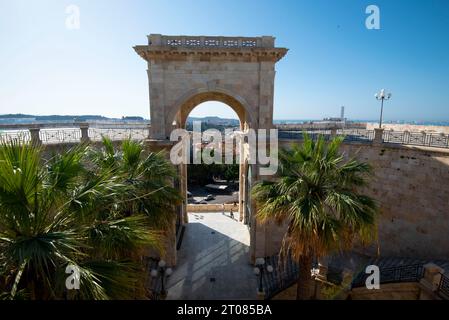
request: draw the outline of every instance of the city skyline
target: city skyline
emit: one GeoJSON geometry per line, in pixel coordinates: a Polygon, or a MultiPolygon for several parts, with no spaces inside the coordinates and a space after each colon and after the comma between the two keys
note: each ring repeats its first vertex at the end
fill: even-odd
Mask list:
{"type": "MultiPolygon", "coordinates": [[[[0,58],[0,113],[63,114],[101,114],[109,117],[138,116],[149,118],[148,92],[146,63],[136,55],[132,47],[147,42],[146,35],[153,33],[201,35],[236,35],[249,36],[272,35],[276,37],[276,45],[290,49],[286,56],[277,66],[276,87],[274,99],[274,119],[316,119],[338,116],[341,105],[346,106],[346,116],[351,119],[378,119],[380,105],[373,95],[383,87],[393,93],[392,99],[385,104],[384,120],[427,121],[449,121],[449,44],[443,40],[449,28],[449,2],[434,1],[417,4],[404,1],[344,1],[337,3],[322,1],[310,3],[285,1],[276,6],[268,2],[261,3],[230,1],[226,3],[197,1],[194,5],[184,1],[169,5],[161,1],[133,1],[129,2],[45,1],[36,4],[23,1],[11,2],[1,1],[0,6],[0,40],[3,44],[0,58]],[[380,30],[370,30],[365,27],[366,9],[372,3],[380,8],[380,30]],[[67,29],[66,20],[73,12],[66,8],[74,4],[79,10],[79,29],[67,29]],[[209,12],[217,17],[205,30],[203,20],[209,12]]],[[[191,116],[203,116],[236,117],[231,109],[214,102],[193,109],[191,116]]]]}

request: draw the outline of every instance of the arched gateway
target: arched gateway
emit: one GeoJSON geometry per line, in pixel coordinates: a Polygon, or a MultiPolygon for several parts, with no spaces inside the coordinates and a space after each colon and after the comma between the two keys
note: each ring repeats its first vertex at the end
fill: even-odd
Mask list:
{"type": "MultiPolygon", "coordinates": [[[[148,70],[150,101],[150,115],[151,119],[150,140],[157,144],[162,145],[169,140],[170,134],[174,128],[184,128],[189,113],[200,103],[213,100],[222,102],[230,106],[239,117],[242,130],[251,129],[273,129],[273,102],[275,65],[287,52],[287,48],[275,48],[274,37],[269,36],[255,37],[170,36],[150,34],[148,45],[135,46],[134,48],[139,55],[148,62],[148,70]]],[[[245,159],[240,158],[240,214],[250,220],[248,212],[255,205],[243,203],[248,197],[246,187],[254,182],[247,183],[248,169],[245,159]]],[[[264,231],[251,228],[251,256],[263,256],[265,238],[264,231]],[[260,243],[260,249],[256,246],[260,243]]],[[[180,189],[186,192],[186,166],[180,168],[181,179],[180,189]]],[[[251,180],[257,180],[257,170],[252,169],[251,180]]],[[[185,217],[185,204],[181,210],[181,217],[185,217]]],[[[256,224],[244,221],[252,226],[256,224]]]]}

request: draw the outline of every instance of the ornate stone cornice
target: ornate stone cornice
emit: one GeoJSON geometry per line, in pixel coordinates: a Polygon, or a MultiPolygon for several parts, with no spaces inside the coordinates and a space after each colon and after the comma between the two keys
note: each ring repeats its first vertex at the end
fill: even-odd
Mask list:
{"type": "Polygon", "coordinates": [[[134,49],[141,57],[147,61],[164,59],[171,60],[183,60],[189,57],[207,57],[218,60],[235,61],[242,61],[247,60],[254,61],[271,61],[278,62],[286,53],[288,49],[282,48],[267,49],[263,48],[240,49],[222,48],[218,49],[214,48],[197,48],[193,49],[189,48],[172,48],[162,47],[140,46],[135,46],[134,49]]]}

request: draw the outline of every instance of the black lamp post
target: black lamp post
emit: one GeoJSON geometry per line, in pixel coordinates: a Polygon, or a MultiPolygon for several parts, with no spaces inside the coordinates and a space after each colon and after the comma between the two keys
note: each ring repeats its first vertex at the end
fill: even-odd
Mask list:
{"type": "Polygon", "coordinates": [[[380,116],[379,127],[380,129],[382,124],[383,108],[384,100],[389,100],[391,97],[392,96],[391,93],[387,93],[386,94],[385,89],[381,89],[381,91],[380,92],[375,94],[375,97],[376,99],[381,101],[381,109],[380,116]]]}
{"type": "Polygon", "coordinates": [[[255,266],[254,271],[255,275],[259,277],[259,281],[258,294],[260,294],[260,295],[264,294],[263,285],[263,275],[265,271],[269,272],[269,273],[273,272],[273,267],[270,265],[266,265],[265,260],[264,258],[257,258],[255,262],[255,266]]]}
{"type": "Polygon", "coordinates": [[[155,278],[159,276],[161,280],[161,289],[160,293],[162,297],[165,297],[167,293],[165,286],[165,281],[167,276],[168,277],[172,274],[173,270],[169,267],[166,266],[166,262],[164,260],[160,260],[158,263],[158,267],[154,269],[151,270],[151,275],[154,279],[155,278]]]}

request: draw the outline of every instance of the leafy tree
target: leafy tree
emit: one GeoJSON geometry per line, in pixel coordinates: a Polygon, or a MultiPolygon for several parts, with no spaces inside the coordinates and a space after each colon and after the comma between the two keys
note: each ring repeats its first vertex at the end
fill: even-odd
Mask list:
{"type": "Polygon", "coordinates": [[[182,198],[179,192],[173,187],[173,183],[177,176],[175,168],[166,160],[165,152],[146,152],[142,142],[134,141],[129,139],[122,142],[120,148],[115,148],[111,140],[107,138],[103,138],[103,148],[99,150],[93,149],[89,157],[99,168],[100,172],[107,172],[111,171],[120,177],[128,187],[132,186],[131,191],[123,195],[122,204],[122,211],[128,215],[136,213],[144,213],[150,220],[153,225],[165,230],[169,227],[175,217],[175,212],[172,207],[182,202],[182,198]]]}
{"type": "Polygon", "coordinates": [[[91,158],[96,153],[87,145],[83,144],[45,160],[41,148],[18,141],[4,142],[0,145],[0,291],[5,299],[124,299],[144,297],[144,272],[140,257],[148,247],[163,251],[162,238],[165,225],[158,221],[166,219],[161,211],[163,206],[158,203],[168,194],[173,198],[177,197],[169,185],[168,175],[162,176],[170,165],[158,154],[151,153],[145,158],[135,150],[141,147],[129,141],[123,143],[123,152],[115,152],[110,141],[104,140],[103,157],[91,158]],[[80,270],[80,289],[68,291],[65,286],[66,275],[65,271],[68,264],[80,270]]]}
{"type": "Polygon", "coordinates": [[[361,186],[366,185],[370,167],[367,163],[360,162],[353,158],[347,159],[338,150],[344,138],[338,137],[326,144],[323,136],[318,137],[316,142],[306,135],[303,143],[294,145],[291,150],[280,150],[278,178],[275,182],[269,181],[262,181],[253,187],[252,194],[258,204],[257,216],[262,222],[273,221],[287,224],[287,230],[284,236],[281,251],[281,256],[286,257],[289,253],[299,262],[299,275],[297,289],[297,299],[311,299],[312,286],[311,269],[313,260],[335,251],[349,249],[356,238],[366,241],[370,240],[374,235],[377,207],[373,199],[359,192],[361,186]]]}

